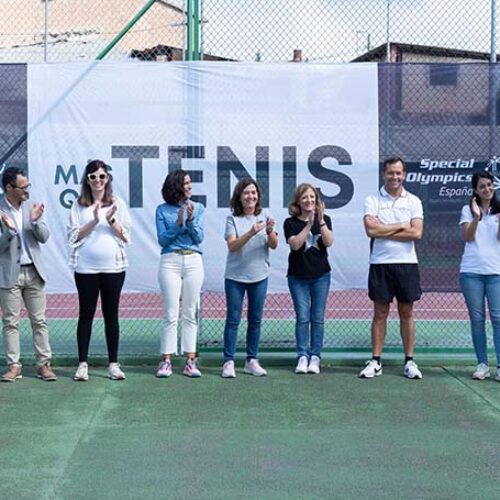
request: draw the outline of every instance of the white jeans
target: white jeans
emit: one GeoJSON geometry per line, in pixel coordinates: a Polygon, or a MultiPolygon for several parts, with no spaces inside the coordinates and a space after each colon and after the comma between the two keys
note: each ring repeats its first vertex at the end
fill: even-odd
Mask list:
{"type": "Polygon", "coordinates": [[[182,300],[182,310],[181,353],[186,353],[196,352],[198,323],[198,314],[201,288],[204,280],[204,271],[202,258],[199,253],[185,255],[174,253],[168,253],[161,256],[158,278],[163,300],[164,324],[161,340],[161,354],[177,354],[177,328],[180,304],[182,300]]]}

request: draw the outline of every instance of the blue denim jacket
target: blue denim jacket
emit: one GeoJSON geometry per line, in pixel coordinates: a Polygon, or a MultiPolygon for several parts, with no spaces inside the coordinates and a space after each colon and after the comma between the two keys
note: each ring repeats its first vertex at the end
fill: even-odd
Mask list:
{"type": "Polygon", "coordinates": [[[193,220],[188,222],[186,211],[184,214],[184,219],[181,227],[177,222],[177,216],[180,205],[172,205],[165,203],[158,206],[156,210],[156,220],[157,238],[161,248],[161,254],[170,253],[179,250],[192,250],[201,254],[202,253],[200,245],[204,238],[203,220],[204,208],[202,204],[191,201],[194,206],[193,220]]]}

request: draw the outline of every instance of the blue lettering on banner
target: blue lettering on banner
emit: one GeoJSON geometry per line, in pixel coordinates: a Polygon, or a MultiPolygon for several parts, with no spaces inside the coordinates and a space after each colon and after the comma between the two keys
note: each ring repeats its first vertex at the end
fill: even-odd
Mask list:
{"type": "MultiPolygon", "coordinates": [[[[352,167],[352,158],[347,150],[337,145],[322,145],[313,149],[309,155],[307,165],[310,174],[317,179],[338,186],[338,193],[334,196],[328,196],[319,189],[323,201],[327,209],[338,209],[348,204],[354,196],[354,183],[347,174],[323,165],[324,160],[329,159],[336,160],[339,166],[352,167]]],[[[111,150],[111,158],[128,159],[129,177],[129,204],[131,208],[142,208],[144,204],[143,199],[143,164],[145,159],[158,159],[160,155],[160,145],[112,145],[111,150]]],[[[217,208],[228,208],[231,195],[231,178],[253,177],[229,145],[216,146],[217,192],[217,208]]],[[[282,205],[285,209],[297,184],[297,147],[285,145],[282,149],[282,205]]],[[[270,146],[255,146],[255,178],[262,190],[264,207],[269,207],[270,191],[270,146]]],[[[206,159],[205,146],[199,145],[173,145],[168,147],[168,172],[182,168],[182,159],[206,159]]],[[[54,184],[78,184],[78,166],[72,164],[66,169],[61,165],[56,165],[54,184]]],[[[64,189],[59,198],[62,207],[69,209],[78,192],[74,189],[64,189]]],[[[203,171],[189,168],[188,172],[193,183],[204,183],[203,171]]],[[[206,195],[193,195],[193,200],[206,205],[206,195]]]]}

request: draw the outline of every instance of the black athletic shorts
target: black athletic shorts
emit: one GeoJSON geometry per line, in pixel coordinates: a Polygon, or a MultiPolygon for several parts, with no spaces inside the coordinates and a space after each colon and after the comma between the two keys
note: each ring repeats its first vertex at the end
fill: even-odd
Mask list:
{"type": "Polygon", "coordinates": [[[380,303],[391,303],[394,297],[400,302],[405,303],[411,303],[420,299],[422,293],[420,285],[420,278],[418,264],[370,264],[368,284],[369,297],[372,301],[380,303]]]}

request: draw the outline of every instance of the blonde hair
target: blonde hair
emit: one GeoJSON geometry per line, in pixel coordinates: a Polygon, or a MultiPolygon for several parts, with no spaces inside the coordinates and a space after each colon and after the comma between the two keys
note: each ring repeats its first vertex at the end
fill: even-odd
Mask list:
{"type": "Polygon", "coordinates": [[[308,183],[301,183],[295,188],[293,192],[292,197],[288,205],[288,209],[289,215],[294,216],[299,216],[301,213],[300,203],[300,199],[306,191],[310,189],[314,192],[316,198],[315,203],[315,207],[316,211],[320,209],[321,199],[318,190],[312,185],[308,183]]]}

